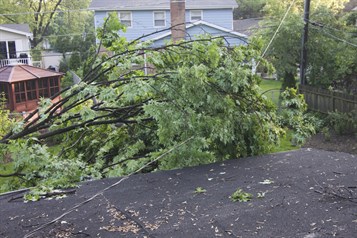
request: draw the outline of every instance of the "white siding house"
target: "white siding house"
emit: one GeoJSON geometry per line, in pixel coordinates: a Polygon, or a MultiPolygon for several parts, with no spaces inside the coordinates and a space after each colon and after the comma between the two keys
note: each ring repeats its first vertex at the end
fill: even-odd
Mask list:
{"type": "Polygon", "coordinates": [[[33,36],[29,29],[29,26],[25,24],[0,24],[0,67],[2,67],[14,63],[23,63],[27,64],[32,65],[30,53],[31,47],[30,40],[33,36]]]}

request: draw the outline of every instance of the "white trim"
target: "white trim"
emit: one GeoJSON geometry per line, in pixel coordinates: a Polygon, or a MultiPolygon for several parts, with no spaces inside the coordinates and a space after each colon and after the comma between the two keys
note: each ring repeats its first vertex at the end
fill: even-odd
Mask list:
{"type": "Polygon", "coordinates": [[[130,26],[128,26],[126,25],[127,28],[133,28],[133,15],[132,11],[127,11],[123,10],[125,11],[118,11],[117,14],[120,22],[121,22],[120,13],[129,13],[130,15],[130,26]]]}
{"type": "Polygon", "coordinates": [[[0,40],[0,42],[5,42],[6,50],[6,59],[3,60],[17,59],[18,57],[18,52],[21,52],[17,50],[17,47],[16,40],[0,40]],[[14,42],[15,46],[15,50],[16,58],[11,58],[10,55],[9,42],[14,42]]]}
{"type": "MultiPolygon", "coordinates": [[[[194,26],[199,25],[205,25],[230,34],[241,37],[247,39],[248,37],[247,35],[237,32],[233,31],[230,29],[215,25],[215,24],[210,23],[203,21],[197,21],[190,24],[186,25],[186,29],[188,29],[194,26]]],[[[157,37],[151,39],[149,40],[155,41],[159,40],[168,36],[171,35],[171,31],[168,32],[163,34],[157,37]]]]}
{"type": "Polygon", "coordinates": [[[166,27],[166,11],[153,11],[153,27],[156,28],[161,28],[166,27]],[[164,14],[164,20],[163,18],[164,22],[164,26],[156,26],[155,23],[155,13],[161,13],[163,12],[164,14]]]}
{"type": "MultiPolygon", "coordinates": [[[[234,30],[234,21],[232,21],[231,29],[234,30]]],[[[234,8],[232,8],[232,16],[234,16],[234,8]]]]}
{"type": "Polygon", "coordinates": [[[32,33],[20,31],[5,27],[1,26],[0,25],[0,30],[1,30],[17,34],[24,35],[32,39],[33,35],[32,33]]]}
{"type": "Polygon", "coordinates": [[[205,20],[203,18],[203,10],[195,10],[191,9],[190,12],[190,22],[193,22],[205,20]],[[197,12],[200,11],[200,15],[201,19],[199,20],[192,20],[192,12],[195,11],[197,12]]]}

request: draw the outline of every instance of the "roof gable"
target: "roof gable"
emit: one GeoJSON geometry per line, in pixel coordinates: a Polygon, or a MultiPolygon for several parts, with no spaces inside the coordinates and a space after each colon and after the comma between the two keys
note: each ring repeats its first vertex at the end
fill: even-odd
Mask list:
{"type": "Polygon", "coordinates": [[[27,24],[0,24],[0,30],[9,32],[17,34],[24,35],[28,37],[32,37],[33,35],[30,31],[29,25],[27,24]]]}
{"type": "MultiPolygon", "coordinates": [[[[115,0],[117,1],[111,0],[92,0],[90,7],[90,9],[99,11],[112,10],[147,10],[166,9],[170,9],[170,0],[157,1],[147,0],[115,0]]],[[[238,6],[235,0],[186,0],[186,9],[215,9],[234,8],[238,6]]]]}
{"type": "MultiPolygon", "coordinates": [[[[239,38],[247,40],[247,35],[239,33],[223,27],[218,26],[214,24],[206,22],[201,20],[202,21],[197,21],[187,25],[186,28],[187,29],[194,28],[192,27],[203,25],[217,30],[228,35],[232,35],[239,38]]],[[[156,41],[164,38],[171,35],[171,31],[169,31],[165,33],[150,40],[156,41]]]]}

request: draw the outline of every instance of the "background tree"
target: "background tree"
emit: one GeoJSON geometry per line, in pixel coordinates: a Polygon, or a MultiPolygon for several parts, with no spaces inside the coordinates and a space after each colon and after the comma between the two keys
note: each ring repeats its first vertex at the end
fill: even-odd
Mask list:
{"type": "Polygon", "coordinates": [[[264,14],[262,10],[263,10],[265,3],[266,5],[266,0],[253,0],[255,1],[249,0],[236,0],[238,4],[238,8],[234,10],[234,19],[241,19],[254,18],[263,17],[264,14]]]}
{"type": "MultiPolygon", "coordinates": [[[[347,25],[342,16],[342,10],[347,0],[325,0],[317,2],[312,1],[311,5],[309,42],[308,47],[309,55],[307,75],[308,83],[314,85],[318,85],[326,87],[333,85],[335,81],[343,80],[356,72],[356,48],[349,44],[343,43],[342,39],[346,41],[353,41],[351,34],[347,33],[352,30],[347,25]]],[[[303,25],[303,21],[302,17],[303,11],[303,0],[298,0],[292,8],[281,29],[268,52],[267,57],[271,60],[277,71],[278,78],[284,80],[284,85],[292,85],[291,83],[297,74],[297,70],[300,62],[301,40],[303,25]]],[[[291,2],[292,1],[286,1],[268,0],[264,10],[267,16],[265,24],[276,26],[272,28],[265,28],[260,35],[268,42],[271,38],[291,2]]]]}
{"type": "MultiPolygon", "coordinates": [[[[72,17],[76,16],[78,21],[83,13],[77,10],[82,9],[88,7],[90,0],[78,0],[80,1],[63,0],[0,0],[0,11],[2,15],[0,15],[0,22],[3,23],[29,24],[31,30],[33,34],[33,39],[31,39],[31,43],[33,48],[37,47],[44,39],[44,37],[48,35],[48,31],[56,16],[58,11],[63,11],[72,17]]],[[[76,24],[75,20],[69,25],[69,28],[71,24],[76,24]]]]}
{"type": "Polygon", "coordinates": [[[73,57],[72,62],[76,62],[76,64],[69,64],[69,68],[73,69],[77,69],[81,62],[85,62],[90,54],[89,49],[95,44],[94,17],[92,12],[88,11],[68,11],[71,9],[76,9],[76,7],[87,8],[90,1],[86,0],[79,1],[63,2],[62,8],[68,9],[68,10],[57,14],[53,22],[50,26],[48,32],[51,36],[49,40],[51,47],[56,51],[62,53],[65,63],[68,59],[66,53],[72,53],[73,57]]]}

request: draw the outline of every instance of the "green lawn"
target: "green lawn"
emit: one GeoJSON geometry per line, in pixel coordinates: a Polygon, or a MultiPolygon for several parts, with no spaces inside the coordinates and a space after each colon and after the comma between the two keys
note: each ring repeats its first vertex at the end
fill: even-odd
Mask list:
{"type": "MultiPolygon", "coordinates": [[[[270,80],[262,79],[262,81],[260,85],[261,89],[261,91],[266,97],[270,99],[277,105],[278,105],[281,86],[283,82],[275,80],[270,80]]],[[[286,151],[298,149],[300,147],[293,146],[291,143],[292,136],[292,132],[288,130],[286,135],[285,136],[280,138],[280,145],[275,147],[271,151],[271,153],[286,151]]]]}
{"type": "MultiPolygon", "coordinates": [[[[9,174],[13,173],[12,169],[11,171],[12,165],[11,163],[6,163],[4,164],[0,164],[0,174],[9,174]]],[[[5,183],[8,179],[9,178],[1,178],[0,176],[0,193],[6,192],[8,191],[2,190],[1,185],[5,183]]]]}
{"type": "Polygon", "coordinates": [[[288,151],[293,150],[295,150],[301,148],[297,146],[293,146],[291,142],[292,136],[292,132],[289,130],[288,129],[285,136],[280,138],[280,145],[277,146],[273,148],[270,152],[272,153],[288,151]]]}
{"type": "Polygon", "coordinates": [[[261,89],[261,93],[263,94],[270,99],[277,105],[279,100],[280,90],[282,83],[281,81],[273,80],[268,80],[262,79],[262,81],[260,85],[261,89]]]}

